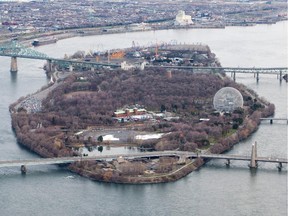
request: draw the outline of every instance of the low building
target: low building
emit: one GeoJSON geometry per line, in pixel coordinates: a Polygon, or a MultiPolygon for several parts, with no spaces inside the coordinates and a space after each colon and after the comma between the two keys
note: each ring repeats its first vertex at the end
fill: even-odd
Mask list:
{"type": "Polygon", "coordinates": [[[130,108],[125,109],[114,111],[113,118],[119,121],[120,122],[124,122],[132,120],[132,121],[145,120],[152,118],[152,115],[147,113],[147,110],[143,108],[130,108]]]}
{"type": "Polygon", "coordinates": [[[121,64],[121,68],[122,70],[126,70],[137,69],[137,68],[141,70],[144,70],[145,66],[147,63],[146,61],[143,62],[139,64],[129,64],[125,61],[124,60],[121,64]]]}
{"type": "Polygon", "coordinates": [[[116,118],[122,117],[126,117],[134,115],[142,115],[147,113],[147,110],[143,108],[140,109],[136,108],[130,108],[132,109],[127,109],[123,110],[125,109],[115,111],[113,115],[113,117],[118,117],[116,118]]]}

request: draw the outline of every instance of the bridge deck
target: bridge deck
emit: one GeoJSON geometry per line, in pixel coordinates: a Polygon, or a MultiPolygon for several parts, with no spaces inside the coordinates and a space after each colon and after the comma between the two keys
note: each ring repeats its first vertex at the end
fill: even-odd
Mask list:
{"type": "MultiPolygon", "coordinates": [[[[145,158],[171,156],[175,156],[183,158],[196,158],[198,157],[206,159],[216,159],[235,160],[250,161],[252,157],[246,156],[235,155],[209,154],[198,154],[190,152],[172,151],[164,151],[162,152],[149,152],[130,154],[125,154],[105,155],[86,157],[72,157],[50,158],[29,159],[21,160],[12,160],[0,161],[0,167],[12,167],[24,165],[39,165],[62,164],[66,164],[79,161],[104,160],[110,160],[115,159],[121,156],[121,157],[129,159],[138,158],[145,158]]],[[[258,157],[255,161],[263,162],[284,163],[288,163],[287,158],[280,158],[262,157],[258,157]]]]}
{"type": "Polygon", "coordinates": [[[268,118],[260,118],[260,120],[275,120],[288,121],[288,118],[272,118],[266,117],[268,118]]]}
{"type": "MultiPolygon", "coordinates": [[[[104,62],[89,62],[81,60],[65,59],[54,58],[50,57],[45,54],[39,52],[29,48],[27,48],[19,44],[9,44],[4,47],[0,45],[0,56],[14,57],[31,59],[48,60],[57,64],[61,63],[65,63],[73,65],[79,65],[92,67],[105,66],[115,68],[122,66],[119,64],[115,64],[104,62]]],[[[151,68],[158,68],[179,69],[183,69],[195,71],[200,70],[205,70],[217,72],[222,71],[228,73],[251,73],[272,74],[283,74],[288,72],[288,67],[272,67],[268,68],[252,67],[206,67],[184,66],[174,66],[152,65],[147,65],[144,67],[151,68]]]]}
{"type": "Polygon", "coordinates": [[[250,67],[205,67],[185,66],[160,66],[152,65],[148,65],[144,67],[151,68],[159,68],[178,69],[183,69],[195,71],[200,70],[207,70],[217,72],[222,71],[228,73],[251,73],[270,74],[278,74],[282,73],[283,74],[288,72],[288,68],[286,67],[272,67],[268,68],[250,67]]]}

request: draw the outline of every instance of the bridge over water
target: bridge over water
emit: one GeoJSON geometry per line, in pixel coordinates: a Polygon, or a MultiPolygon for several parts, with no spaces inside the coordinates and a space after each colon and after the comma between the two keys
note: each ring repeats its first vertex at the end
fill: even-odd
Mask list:
{"type": "Polygon", "coordinates": [[[287,125],[288,123],[288,118],[280,118],[269,117],[265,118],[260,118],[260,120],[265,121],[266,120],[270,121],[270,124],[273,124],[274,121],[286,121],[287,125]]]}
{"type": "Polygon", "coordinates": [[[47,62],[48,71],[52,71],[53,69],[53,64],[56,65],[58,64],[70,67],[71,71],[72,70],[73,66],[89,66],[92,70],[95,68],[100,67],[104,67],[104,66],[113,68],[116,67],[120,67],[120,65],[104,63],[92,62],[81,61],[77,60],[65,59],[61,59],[50,57],[47,55],[43,53],[37,51],[31,48],[26,47],[15,41],[12,41],[12,42],[0,44],[0,56],[12,57],[11,58],[11,64],[10,71],[12,72],[16,72],[18,71],[17,62],[17,58],[35,59],[42,60],[46,60],[47,62]]]}
{"type": "Polygon", "coordinates": [[[236,80],[236,73],[253,74],[256,79],[257,83],[259,80],[260,74],[273,74],[278,76],[276,77],[279,77],[280,82],[282,82],[283,76],[288,73],[288,68],[286,67],[271,67],[267,68],[261,67],[205,67],[185,66],[164,66],[148,65],[145,67],[154,68],[179,69],[183,70],[186,70],[194,72],[203,72],[218,73],[223,72],[228,73],[226,74],[231,73],[231,76],[235,82],[236,80]]]}
{"type": "Polygon", "coordinates": [[[227,160],[227,165],[229,165],[231,160],[235,160],[248,161],[251,168],[257,168],[259,162],[278,163],[278,169],[281,170],[283,163],[288,164],[288,158],[262,157],[257,157],[257,143],[255,142],[252,146],[251,156],[234,155],[222,154],[202,154],[190,152],[178,151],[166,151],[146,152],[130,154],[121,154],[107,155],[80,157],[70,157],[48,158],[31,159],[19,160],[12,160],[0,161],[0,168],[7,167],[25,167],[26,171],[26,166],[35,165],[68,164],[75,162],[88,161],[94,161],[111,160],[116,159],[120,157],[127,159],[148,158],[173,157],[178,157],[182,161],[189,159],[201,158],[206,160],[217,159],[227,160]]]}
{"type": "MultiPolygon", "coordinates": [[[[92,62],[77,60],[52,58],[47,55],[30,48],[28,48],[13,40],[12,42],[0,44],[0,56],[4,56],[11,57],[11,65],[10,72],[18,72],[17,63],[17,58],[24,58],[33,59],[46,60],[47,64],[46,71],[50,72],[54,70],[53,66],[57,65],[61,65],[65,67],[68,67],[71,72],[74,67],[89,68],[93,71],[95,68],[102,67],[119,68],[122,66],[119,64],[115,64],[103,62],[92,62]]],[[[221,72],[230,73],[234,81],[236,81],[236,73],[252,73],[256,77],[256,81],[259,82],[259,74],[275,74],[279,79],[281,83],[282,81],[283,75],[288,73],[288,67],[275,67],[265,68],[247,67],[243,68],[237,67],[206,67],[184,66],[166,66],[146,65],[145,68],[156,68],[177,69],[186,70],[194,72],[202,72],[217,73],[221,72]]]]}

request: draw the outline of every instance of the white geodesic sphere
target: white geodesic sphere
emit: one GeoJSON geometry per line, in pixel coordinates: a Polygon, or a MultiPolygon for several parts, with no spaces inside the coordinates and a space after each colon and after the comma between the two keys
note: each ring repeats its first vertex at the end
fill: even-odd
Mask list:
{"type": "Polygon", "coordinates": [[[213,100],[213,104],[215,109],[220,112],[233,112],[235,109],[240,107],[241,109],[243,106],[243,97],[241,93],[236,89],[231,87],[225,87],[223,88],[222,88],[218,91],[216,93],[213,100]]]}

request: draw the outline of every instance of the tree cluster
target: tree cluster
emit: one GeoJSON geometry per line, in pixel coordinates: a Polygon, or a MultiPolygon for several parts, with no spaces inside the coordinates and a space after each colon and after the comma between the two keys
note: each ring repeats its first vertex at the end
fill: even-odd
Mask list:
{"type": "Polygon", "coordinates": [[[31,149],[46,157],[65,156],[73,155],[72,151],[66,147],[72,142],[76,143],[80,140],[70,135],[81,129],[85,129],[90,126],[114,126],[121,123],[115,122],[112,117],[114,111],[125,106],[137,104],[144,107],[148,110],[156,112],[170,112],[180,118],[170,121],[159,120],[159,122],[147,124],[145,130],[167,133],[163,138],[156,142],[144,143],[143,147],[147,146],[157,150],[172,150],[176,149],[188,151],[195,151],[199,148],[207,148],[212,146],[212,152],[221,152],[226,149],[227,145],[231,140],[231,135],[237,131],[237,137],[232,142],[244,139],[256,129],[259,122],[259,118],[273,114],[275,108],[273,104],[264,104],[256,97],[252,98],[253,92],[247,92],[244,86],[239,85],[224,77],[208,73],[195,73],[184,71],[172,71],[172,77],[167,75],[167,70],[147,69],[143,71],[138,70],[128,71],[100,69],[96,72],[75,73],[69,76],[42,101],[42,109],[41,113],[30,114],[24,111],[12,113],[12,125],[16,132],[19,142],[23,143],[31,149]],[[220,88],[228,86],[236,88],[242,93],[244,100],[244,108],[236,110],[232,113],[221,115],[214,110],[212,101],[215,94],[220,88]],[[201,122],[199,118],[207,118],[210,120],[201,122]],[[55,143],[56,138],[62,142],[55,143]]]}

